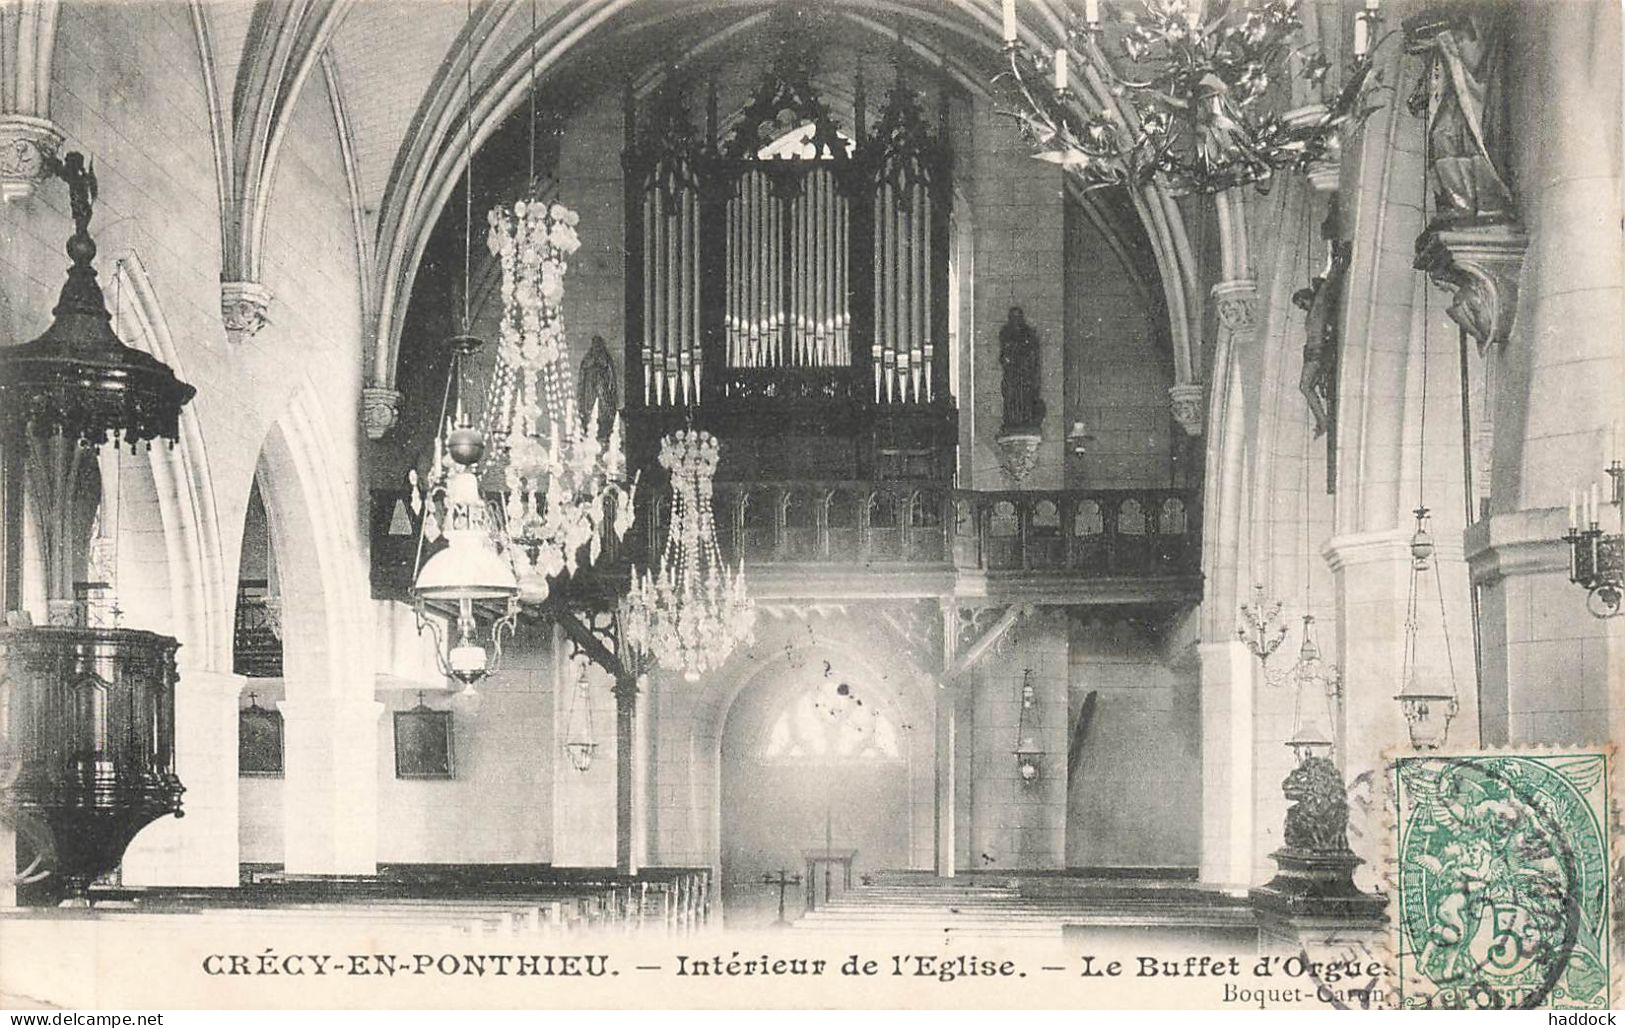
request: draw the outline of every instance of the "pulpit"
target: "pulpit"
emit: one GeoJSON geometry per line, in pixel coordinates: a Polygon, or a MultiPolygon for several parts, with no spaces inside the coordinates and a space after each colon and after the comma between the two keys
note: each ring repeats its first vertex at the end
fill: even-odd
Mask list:
{"type": "Polygon", "coordinates": [[[19,823],[26,862],[53,872],[45,889],[51,899],[81,898],[92,881],[116,868],[128,844],[142,828],[166,814],[181,816],[182,786],[174,771],[174,701],[176,640],[155,633],[129,629],[51,626],[0,629],[0,738],[6,754],[0,784],[0,807],[19,823]]]}

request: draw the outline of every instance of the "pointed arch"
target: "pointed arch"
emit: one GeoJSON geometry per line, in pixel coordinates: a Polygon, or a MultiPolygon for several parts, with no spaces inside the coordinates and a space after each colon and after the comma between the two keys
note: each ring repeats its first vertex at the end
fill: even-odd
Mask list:
{"type": "MultiPolygon", "coordinates": [[[[184,643],[179,660],[188,667],[229,673],[231,665],[231,605],[228,593],[230,581],[216,506],[214,482],[196,403],[182,408],[179,441],[175,446],[155,445],[144,455],[151,474],[166,554],[170,613],[175,636],[184,643]]],[[[115,260],[109,288],[117,333],[129,346],[147,352],[170,366],[183,381],[188,377],[162,305],[138,253],[132,250],[115,260]]]]}

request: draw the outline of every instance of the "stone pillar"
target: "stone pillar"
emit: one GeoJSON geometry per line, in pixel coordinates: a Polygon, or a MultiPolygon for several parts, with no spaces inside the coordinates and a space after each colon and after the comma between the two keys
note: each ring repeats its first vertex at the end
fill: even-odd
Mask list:
{"type": "Polygon", "coordinates": [[[6,5],[6,31],[0,34],[0,168],[0,200],[11,201],[28,197],[46,176],[48,165],[57,156],[64,139],[64,131],[50,119],[49,101],[56,25],[59,7],[57,0],[17,0],[6,5]]]}
{"type": "MultiPolygon", "coordinates": [[[[1520,125],[1515,178],[1521,217],[1530,238],[1510,337],[1498,353],[1489,519],[1468,531],[1467,550],[1480,595],[1486,741],[1516,744],[1575,743],[1616,737],[1620,729],[1619,669],[1624,666],[1625,617],[1599,621],[1586,613],[1584,592],[1567,581],[1566,546],[1556,540],[1564,533],[1570,491],[1598,481],[1607,495],[1606,463],[1625,449],[1625,423],[1615,444],[1611,421],[1621,418],[1620,396],[1625,395],[1625,286],[1620,277],[1625,251],[1620,231],[1621,137],[1621,11],[1612,3],[1544,5],[1514,12],[1520,66],[1513,81],[1514,123],[1520,125]]],[[[1604,506],[1604,529],[1618,531],[1618,511],[1604,506]]]]}
{"type": "Polygon", "coordinates": [[[1256,658],[1242,643],[1233,640],[1200,644],[1202,731],[1202,818],[1200,882],[1221,887],[1240,893],[1252,881],[1254,840],[1254,698],[1256,658]]]}
{"type": "Polygon", "coordinates": [[[950,684],[938,688],[935,727],[935,868],[938,877],[953,878],[956,874],[956,769],[958,689],[950,684]]]}
{"type": "Polygon", "coordinates": [[[614,689],[616,709],[616,866],[620,874],[637,874],[639,846],[634,842],[638,762],[635,758],[639,747],[636,728],[639,691],[636,679],[624,677],[617,679],[614,689]]]}
{"type": "MultiPolygon", "coordinates": [[[[1383,751],[1404,744],[1408,737],[1400,706],[1394,698],[1400,690],[1411,560],[1408,546],[1412,531],[1409,526],[1382,531],[1336,536],[1326,542],[1322,552],[1333,573],[1339,605],[1340,647],[1338,659],[1343,677],[1344,709],[1351,713],[1338,728],[1343,768],[1347,777],[1381,768],[1383,751]]],[[[1470,683],[1470,654],[1463,654],[1464,665],[1458,669],[1458,686],[1470,683]]],[[[1437,599],[1432,609],[1421,612],[1436,637],[1437,599]]],[[[1381,855],[1366,853],[1368,860],[1381,855]]]]}
{"type": "Polygon", "coordinates": [[[246,679],[239,675],[183,669],[176,690],[176,771],[185,788],[182,818],[162,818],[141,832],[126,852],[122,866],[123,882],[132,885],[236,886],[239,879],[239,841],[238,716],[239,694],[246,679]]]}
{"type": "Polygon", "coordinates": [[[285,767],[284,784],[284,870],[294,874],[371,874],[376,872],[378,833],[378,720],[384,705],[373,700],[348,697],[317,696],[279,701],[277,705],[284,718],[285,767]]]}

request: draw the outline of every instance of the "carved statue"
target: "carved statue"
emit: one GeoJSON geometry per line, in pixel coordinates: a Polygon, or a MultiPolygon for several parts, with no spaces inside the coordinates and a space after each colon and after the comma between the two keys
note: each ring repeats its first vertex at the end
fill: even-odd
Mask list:
{"type": "Polygon", "coordinates": [[[1348,803],[1341,773],[1333,762],[1326,758],[1317,756],[1306,759],[1293,770],[1283,783],[1284,796],[1293,803],[1287,810],[1283,831],[1285,847],[1294,851],[1339,852],[1347,850],[1348,803]]]}
{"type": "Polygon", "coordinates": [[[584,424],[592,417],[595,403],[598,414],[598,424],[590,427],[600,440],[607,439],[612,430],[615,414],[619,406],[619,397],[616,368],[603,336],[595,334],[578,370],[577,397],[577,410],[584,424]]]}
{"type": "Polygon", "coordinates": [[[75,150],[64,155],[52,168],[55,175],[70,187],[70,213],[75,225],[75,234],[81,236],[88,236],[88,226],[92,216],[94,202],[97,197],[97,184],[93,165],[88,165],[83,154],[75,150]]]}
{"type": "Polygon", "coordinates": [[[1427,116],[1428,161],[1434,174],[1438,221],[1455,223],[1511,219],[1516,210],[1507,172],[1508,116],[1500,95],[1504,36],[1498,5],[1486,4],[1482,8],[1458,9],[1446,15],[1423,14],[1406,22],[1408,49],[1427,55],[1426,71],[1407,102],[1412,114],[1427,116]]]}
{"type": "Polygon", "coordinates": [[[1330,402],[1335,380],[1339,352],[1338,319],[1343,283],[1350,256],[1351,243],[1336,240],[1333,244],[1331,264],[1326,276],[1315,276],[1310,286],[1293,293],[1293,303],[1306,312],[1305,325],[1306,336],[1299,390],[1305,398],[1315,422],[1315,437],[1321,437],[1331,425],[1330,402]]]}
{"type": "Polygon", "coordinates": [[[1010,307],[1007,321],[999,333],[1000,348],[999,355],[1002,372],[1003,419],[1002,432],[1038,431],[1045,413],[1045,405],[1040,397],[1040,359],[1039,338],[1035,329],[1027,323],[1021,307],[1010,307]]]}

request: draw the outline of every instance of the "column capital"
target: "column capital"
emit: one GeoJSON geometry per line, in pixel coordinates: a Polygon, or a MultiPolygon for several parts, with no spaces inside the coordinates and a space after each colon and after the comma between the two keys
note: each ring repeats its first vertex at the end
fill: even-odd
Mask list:
{"type": "Polygon", "coordinates": [[[1192,382],[1176,384],[1169,388],[1170,408],[1172,417],[1189,436],[1199,436],[1203,434],[1204,420],[1204,402],[1205,389],[1202,383],[1192,382]]]}
{"type": "Polygon", "coordinates": [[[1522,510],[1488,517],[1469,527],[1464,537],[1465,555],[1474,584],[1488,584],[1510,575],[1567,573],[1569,564],[1568,546],[1562,537],[1566,529],[1565,512],[1560,508],[1522,510]]]}
{"type": "MultiPolygon", "coordinates": [[[[1411,562],[1410,545],[1414,530],[1409,527],[1397,527],[1374,532],[1339,535],[1327,540],[1321,548],[1321,555],[1333,572],[1338,573],[1347,568],[1374,563],[1402,563],[1407,565],[1411,562]]],[[[1448,530],[1434,535],[1435,559],[1450,563],[1463,561],[1465,557],[1462,538],[1453,531],[1448,530]]]]}
{"type": "Polygon", "coordinates": [[[1257,326],[1258,289],[1256,280],[1248,278],[1222,281],[1212,286],[1211,295],[1215,302],[1217,314],[1221,327],[1233,334],[1251,331],[1257,326]]]}
{"type": "Polygon", "coordinates": [[[397,422],[403,395],[399,390],[380,386],[363,387],[361,409],[363,426],[369,439],[378,440],[391,430],[397,422]]]}
{"type": "Polygon", "coordinates": [[[39,182],[48,177],[50,161],[56,157],[64,141],[64,132],[49,119],[14,113],[0,114],[0,199],[8,203],[31,196],[39,182]]]}
{"type": "Polygon", "coordinates": [[[251,281],[221,281],[221,310],[223,322],[232,343],[239,343],[253,337],[268,321],[268,310],[273,297],[271,290],[259,282],[251,281]]]}

